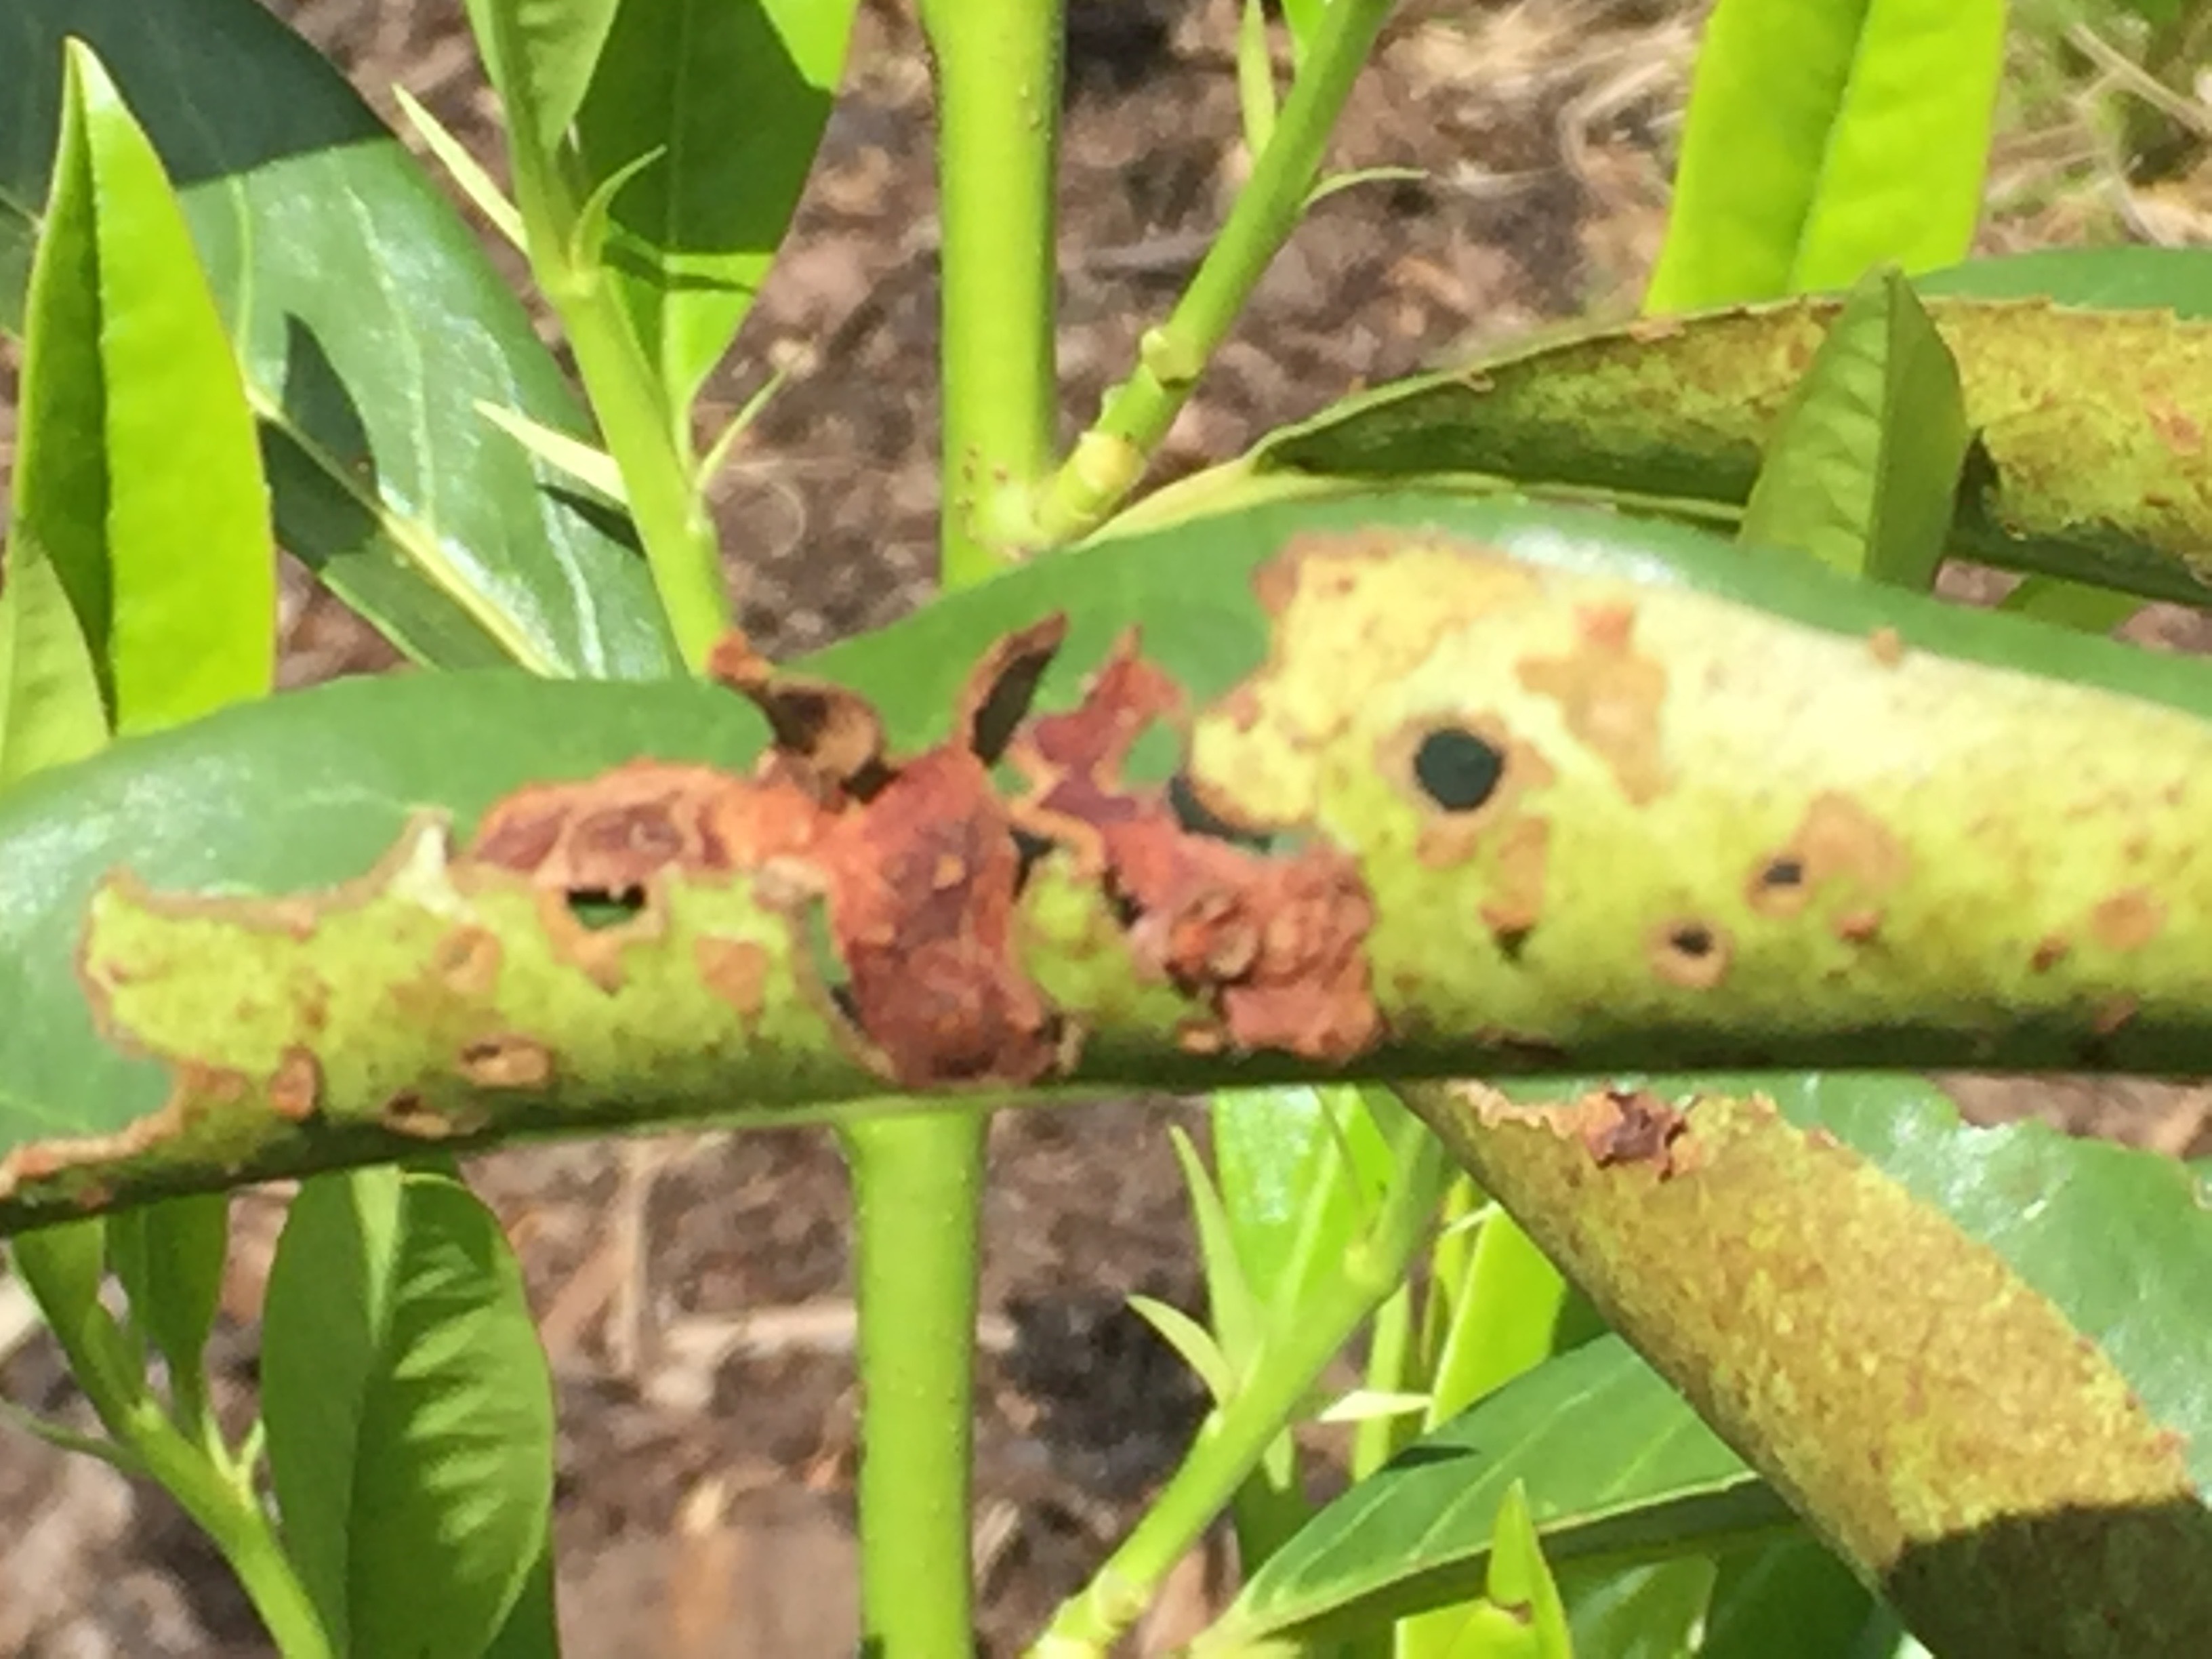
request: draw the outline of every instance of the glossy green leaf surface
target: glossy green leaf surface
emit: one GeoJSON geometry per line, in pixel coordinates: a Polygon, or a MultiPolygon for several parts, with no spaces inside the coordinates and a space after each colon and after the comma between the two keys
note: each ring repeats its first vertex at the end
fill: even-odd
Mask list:
{"type": "Polygon", "coordinates": [[[219,314],[196,263],[189,234],[155,155],[95,58],[71,48],[62,160],[32,286],[23,413],[24,450],[15,533],[46,555],[68,596],[111,722],[125,733],[155,730],[267,690],[274,672],[275,574],[267,501],[252,420],[219,314]]]}
{"type": "Polygon", "coordinates": [[[2127,246],[2113,248],[2062,248],[1969,260],[1915,277],[1914,288],[1923,295],[2020,300],[2048,299],[2085,310],[2168,310],[2182,319],[2212,320],[2212,249],[2127,246]]]}
{"type": "Polygon", "coordinates": [[[702,382],[728,346],[768,270],[799,198],[842,73],[854,8],[854,0],[628,0],[621,6],[577,122],[585,176],[596,184],[658,152],[613,198],[605,259],[640,340],[678,411],[688,410],[702,382]]]}
{"type": "Polygon", "coordinates": [[[1291,1086],[1221,1093],[1210,1101],[1210,1123],[1219,1191],[1245,1282],[1262,1305],[1299,1307],[1319,1274],[1333,1270],[1378,1196],[1390,1166],[1389,1149],[1358,1090],[1291,1086]]]}
{"type": "Polygon", "coordinates": [[[261,1380],[269,1461],[288,1553],[342,1651],[365,1659],[473,1659],[502,1629],[538,1561],[551,1504],[553,1413],[550,1382],[514,1258],[495,1218],[458,1181],[442,1174],[387,1167],[308,1182],[295,1199],[273,1262],[266,1302],[261,1380]]]}
{"type": "Polygon", "coordinates": [[[1785,1651],[1803,1659],[1874,1659],[1893,1650],[1899,1631],[1895,1620],[1838,1558],[1811,1538],[1801,1534],[1737,1550],[1722,1556],[1711,1592],[1699,1659],[1762,1659],[1785,1651]]]}
{"type": "Polygon", "coordinates": [[[1757,482],[1746,505],[1741,535],[1747,543],[1798,550],[1844,573],[1923,592],[1931,589],[1944,553],[1969,438],[1955,364],[1909,286],[1892,269],[1872,276],[1848,295],[1765,447],[1757,482]]]}
{"type": "Polygon", "coordinates": [[[1481,1594],[1488,1574],[1492,1525],[1504,1494],[1516,1480],[1525,1482],[1529,1510],[1547,1560],[1561,1571],[1575,1562],[1671,1553],[1788,1524],[1788,1510],[1704,1425],[1686,1402],[1616,1338],[1605,1337],[1547,1362],[1415,1443],[1378,1474],[1330,1504],[1249,1581],[1224,1618],[1192,1648],[1194,1655],[1229,1654],[1262,1639],[1312,1641],[1382,1619],[1481,1594]]]}
{"type": "MultiPolygon", "coordinates": [[[[331,67],[252,0],[185,0],[149,9],[120,0],[24,0],[0,18],[0,272],[21,264],[53,151],[64,33],[84,39],[96,50],[167,167],[232,338],[261,433],[279,540],[416,659],[447,666],[518,662],[538,671],[595,677],[650,677],[678,668],[647,573],[617,526],[563,493],[556,478],[479,415],[479,399],[517,409],[544,425],[577,433],[581,419],[556,366],[452,208],[331,67]]],[[[21,325],[22,292],[0,287],[0,324],[21,325]]]]}
{"type": "MultiPolygon", "coordinates": [[[[1601,331],[1376,390],[1267,439],[1248,458],[1250,471],[1412,481],[1442,474],[1478,474],[1535,492],[1598,495],[1687,516],[1735,520],[1751,493],[1765,445],[1841,305],[1820,297],[1601,331]]],[[[1952,553],[2192,604],[2212,598],[2212,325],[2150,310],[2082,311],[2037,302],[1942,298],[1926,302],[1942,342],[1957,362],[1966,415],[1989,463],[1960,495],[1948,544],[1952,553]]]]}
{"type": "Polygon", "coordinates": [[[1827,0],[1826,3],[1777,4],[1766,0],[1722,0],[1711,15],[1698,56],[1666,240],[1646,299],[1648,312],[1679,312],[1850,284],[1883,261],[1920,270],[1955,259],[1967,248],[1977,220],[2005,34],[2002,0],[1827,0]]]}
{"type": "MultiPolygon", "coordinates": [[[[900,747],[939,729],[970,665],[1000,635],[1060,611],[1071,632],[1038,696],[1059,711],[1128,628],[1198,714],[1181,763],[1239,822],[1316,827],[1361,859],[1377,920],[1367,950],[1389,1039],[1359,1061],[1389,1075],[1551,1073],[1565,1065],[1715,1064],[1752,1050],[1789,1064],[2117,1065],[2188,1070],[2212,1051],[2199,943],[2209,894],[2193,804],[2212,687],[2200,664],[1770,563],[1689,532],[1557,509],[1411,495],[1275,507],[1042,562],[822,659],[819,666],[877,700],[900,747]],[[1549,854],[1537,942],[1468,944],[1468,916],[1513,932],[1531,896],[1513,867],[1459,861],[1380,757],[1423,721],[1502,720],[1545,749],[1549,854]],[[1586,747],[1561,720],[1553,663],[1632,611],[1638,648],[1669,663],[1668,789],[1644,800],[1633,758],[1586,747]],[[1748,878],[1801,834],[1874,833],[1820,798],[1841,789],[1881,817],[1903,859],[1820,884],[1807,908],[1767,915],[1748,878]],[[1268,732],[1223,700],[1310,693],[1326,741],[1252,757],[1268,732]],[[1735,939],[1726,985],[1682,984],[1674,929],[1692,901],[1735,939]],[[2164,860],[2157,903],[2112,884],[2129,847],[2164,860]],[[1854,896],[1869,878],[1887,896],[1874,952],[1854,896]],[[1294,587],[1340,582],[1329,605],[1280,611],[1294,587]],[[2081,685],[1978,670],[2033,665],[2081,685]],[[1364,659],[1331,635],[1356,629],[1364,659]]],[[[744,769],[763,736],[752,711],[712,685],[549,685],[494,674],[334,685],[157,735],[22,785],[0,805],[0,998],[18,1017],[0,1029],[0,1146],[51,1203],[72,1192],[108,1200],[221,1182],[224,1170],[302,1168],[387,1154],[410,1143],[377,1117],[389,1091],[426,1091],[496,1133],[648,1121],[750,1097],[757,1121],[882,1093],[883,1080],[800,985],[774,901],[740,884],[684,886],[678,931],[638,953],[618,994],[556,966],[525,887],[481,890],[513,968],[498,1012],[437,1001],[440,1019],[543,1022],[572,1048],[561,1087],[544,1097],[463,1086],[436,1023],[377,1014],[416,951],[479,900],[437,896],[456,870],[419,808],[449,812],[463,833],[494,799],[531,781],[583,778],[639,756],[744,769]],[[343,996],[349,1040],[321,1036],[325,1121],[298,1124],[252,1102],[300,1069],[289,1012],[316,982],[343,996]],[[262,1079],[170,1146],[161,1105],[176,1043],[262,1079]],[[314,901],[328,927],[259,929],[217,904],[174,904],[104,880],[121,866],[156,893],[307,894],[351,879],[351,896],[314,901]],[[693,958],[692,927],[768,953],[755,1033],[693,958]],[[79,968],[96,890],[101,1005],[137,1052],[102,1039],[79,968]],[[172,1001],[162,962],[224,963],[172,1001]],[[40,1148],[138,1125],[137,1138],[40,1148]]],[[[1078,863],[1049,860],[1023,896],[1026,960],[1086,1036],[1070,1086],[1133,1079],[1208,1088],[1316,1074],[1282,1049],[1212,1054],[1178,1037],[1192,1004],[1119,968],[1123,946],[1078,863]]],[[[1134,775],[1158,779],[1179,763],[1176,738],[1154,730],[1137,749],[1134,775]]]]}
{"type": "Polygon", "coordinates": [[[529,131],[550,146],[557,143],[576,118],[622,3],[620,0],[471,0],[469,9],[489,77],[508,106],[510,127],[529,131]]]}
{"type": "Polygon", "coordinates": [[[210,1194],[183,1196],[107,1218],[108,1264],[129,1297],[132,1321],[168,1363],[173,1393],[179,1375],[198,1376],[204,1352],[218,1310],[228,1239],[229,1204],[227,1194],[210,1194]]]}

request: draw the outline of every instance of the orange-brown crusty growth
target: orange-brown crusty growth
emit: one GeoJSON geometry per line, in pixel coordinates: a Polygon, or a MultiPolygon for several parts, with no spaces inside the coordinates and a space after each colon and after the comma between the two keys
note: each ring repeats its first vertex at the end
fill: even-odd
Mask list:
{"type": "Polygon", "coordinates": [[[1197,1038],[1244,1050],[1274,1049],[1321,1062],[1345,1064],[1377,1042],[1383,1034],[1364,946],[1375,919],[1372,901],[1352,859],[1330,848],[1274,856],[1185,829],[1162,790],[1132,788],[1120,773],[1135,742],[1153,721],[1176,714],[1182,700],[1172,679],[1139,655],[1133,635],[1121,641],[1074,711],[1036,719],[1015,738],[1010,758],[1032,785],[1018,811],[1024,828],[1073,848],[1127,915],[1128,943],[1139,967],[1206,1003],[1218,1028],[1197,1038]]]}
{"type": "Polygon", "coordinates": [[[1042,1080],[1060,1060],[1060,1022],[1014,960],[1012,928],[1020,862],[1009,810],[992,787],[988,770],[1065,631],[1056,616],[1000,641],[971,675],[951,738],[906,763],[886,756],[880,720],[861,697],[841,687],[778,675],[739,643],[715,653],[715,674],[759,706],[776,738],[750,779],[703,767],[639,761],[584,782],[529,787],[495,804],[481,823],[466,858],[528,876],[545,896],[548,922],[594,975],[619,975],[618,963],[569,913],[574,900],[611,896],[634,898],[650,927],[665,877],[755,876],[781,861],[822,896],[838,962],[817,965],[825,980],[841,974],[842,1009],[890,1082],[915,1089],[959,1082],[1019,1085],[1042,1080]]]}

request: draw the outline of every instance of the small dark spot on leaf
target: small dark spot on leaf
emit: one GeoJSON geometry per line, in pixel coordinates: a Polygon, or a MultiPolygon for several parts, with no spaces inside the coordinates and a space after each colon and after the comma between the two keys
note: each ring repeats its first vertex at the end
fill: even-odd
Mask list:
{"type": "Polygon", "coordinates": [[[1710,989],[1722,981],[1728,973],[1731,954],[1729,942],[1724,934],[1702,920],[1685,919],[1662,924],[1650,939],[1653,968],[1661,978],[1692,989],[1710,989]]]}
{"type": "Polygon", "coordinates": [[[1805,878],[1805,866],[1802,859],[1791,856],[1781,856],[1771,860],[1761,872],[1759,881],[1762,885],[1770,888],[1793,888],[1802,884],[1805,878]]]}
{"type": "Polygon", "coordinates": [[[1533,928],[1527,927],[1515,927],[1494,930],[1493,936],[1502,956],[1507,963],[1517,965],[1522,960],[1533,928]]]}
{"type": "Polygon", "coordinates": [[[1668,933],[1668,940],[1670,948],[1679,954],[1693,959],[1706,957],[1715,947],[1715,941],[1710,930],[1699,923],[1678,925],[1668,933]]]}
{"type": "Polygon", "coordinates": [[[1488,740],[1469,731],[1444,726],[1429,733],[1419,744],[1413,759],[1413,774],[1420,787],[1440,808],[1453,813],[1479,810],[1492,796],[1504,775],[1504,757],[1488,740]]]}
{"type": "Polygon", "coordinates": [[[580,925],[590,931],[605,931],[634,921],[644,908],[646,898],[643,888],[633,887],[617,892],[572,891],[565,895],[567,908],[580,925]]]}

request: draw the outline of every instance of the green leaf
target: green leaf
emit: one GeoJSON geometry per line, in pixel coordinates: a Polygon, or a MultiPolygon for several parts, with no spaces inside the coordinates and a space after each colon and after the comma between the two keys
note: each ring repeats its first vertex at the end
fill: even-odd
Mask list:
{"type": "Polygon", "coordinates": [[[1493,1524],[1486,1589],[1486,1599],[1527,1625],[1534,1638],[1533,1650],[1544,1659],[1572,1659],[1564,1604],[1534,1526],[1523,1480],[1515,1480],[1501,1498],[1493,1524]]]}
{"type": "MultiPolygon", "coordinates": [[[[1462,474],[1535,492],[1598,498],[1723,523],[1736,519],[1757,477],[1759,453],[1841,307],[1823,298],[1593,331],[1375,390],[1270,436],[1245,461],[1249,472],[1433,484],[1440,475],[1462,474]]],[[[1929,301],[1926,308],[1958,368],[1968,422],[1989,465],[1958,501],[1948,550],[1993,563],[2192,604],[2212,603],[2212,583],[2198,550],[2212,541],[2212,457],[2197,411],[2212,408],[2212,322],[2183,321],[2152,310],[2075,311],[2042,304],[1952,298],[1929,301]]]]}
{"type": "Polygon", "coordinates": [[[325,1622],[353,1659],[475,1659],[502,1629],[540,1559],[550,1508],[553,1419],[550,1383],[514,1258],[495,1218],[462,1184],[446,1175],[389,1167],[310,1180],[295,1200],[271,1268],[264,1318],[262,1389],[270,1471],[289,1553],[325,1622]]]}
{"type": "Polygon", "coordinates": [[[732,341],[782,241],[829,116],[848,42],[855,0],[629,0],[620,8],[576,122],[584,183],[610,181],[656,151],[665,152],[614,195],[606,266],[669,400],[679,417],[732,341]]]}
{"type": "MultiPolygon", "coordinates": [[[[1060,711],[1133,627],[1195,720],[1188,753],[1164,724],[1145,736],[1133,775],[1163,781],[1186,762],[1239,823],[1294,824],[1316,813],[1363,868],[1378,916],[1368,951],[1385,1038],[1355,1063],[1389,1076],[1491,1074],[1758,1054],[1772,1063],[2202,1068],[2212,1046],[2199,975],[2212,915],[2200,793],[2212,771],[2212,680],[2203,664],[1878,588],[1674,529],[1556,508],[1413,494],[1270,507],[1036,562],[809,665],[875,701],[902,754],[939,733],[973,665],[1005,633],[1065,613],[1069,641],[1039,689],[1040,708],[1060,711]],[[1527,884],[1423,832],[1432,798],[1387,766],[1391,744],[1437,720],[1503,720],[1549,756],[1547,872],[1539,929],[1515,960],[1482,919],[1518,916],[1527,884]],[[1515,666],[1612,639],[1626,607],[1638,658],[1668,663],[1668,788],[1638,804],[1608,758],[1567,730],[1561,701],[1515,666]],[[1856,875],[1834,872],[1793,916],[1755,908],[1753,883],[1840,789],[1880,816],[1902,852],[1870,951],[1856,875]],[[2087,930],[2134,848],[2160,872],[2168,910],[2151,948],[2114,949],[2087,930]],[[1732,930],[1737,965],[1723,985],[1677,986],[1673,925],[1692,898],[1732,930]],[[1303,684],[1325,739],[1250,756],[1267,732],[1235,712],[1303,684]],[[1268,611],[1326,580],[1339,597],[1278,622],[1268,611]]],[[[740,1122],[866,1110],[886,1086],[805,976],[823,971],[782,882],[672,881],[668,930],[629,939],[614,991],[582,972],[529,887],[450,860],[422,807],[448,812],[464,837],[489,802],[527,783],[586,778],[639,756],[750,774],[764,733],[758,719],[712,684],[551,684],[495,673],[356,681],[222,714],[27,781],[0,801],[0,1224],[401,1152],[423,1128],[545,1134],[745,1107],[740,1122]],[[536,1032],[559,1047],[556,1088],[502,1088],[471,1074],[468,1043],[536,1032]],[[762,947],[757,1023],[699,967],[698,938],[762,947]],[[481,983],[440,943],[465,923],[499,939],[502,973],[481,983]],[[439,961],[460,977],[451,998],[418,989],[439,961]],[[254,894],[295,896],[272,912],[239,902],[254,894]]],[[[1086,1039],[1069,1085],[1208,1089],[1316,1074],[1274,1046],[1243,1057],[1194,1052],[1191,998],[1128,969],[1115,913],[1070,858],[1040,864],[1022,896],[1024,960],[1086,1039]]],[[[2101,931],[2142,925],[2125,889],[2101,931]]]]}
{"type": "Polygon", "coordinates": [[[94,753],[107,741],[108,726],[97,674],[66,588],[38,539],[20,526],[21,489],[34,474],[27,458],[16,472],[18,521],[0,562],[0,789],[25,775],[94,753]]]}
{"type": "Polygon", "coordinates": [[[1389,1148],[1358,1088],[1291,1087],[1222,1091],[1208,1103],[1214,1158],[1228,1232],[1250,1292],[1262,1306],[1293,1310],[1302,1306],[1322,1276],[1333,1273],[1364,1224],[1390,1166],[1389,1148]]]}
{"type": "MultiPolygon", "coordinates": [[[[1212,1323],[1231,1381],[1251,1361],[1262,1333],[1261,1313],[1239,1260],[1222,1198],[1189,1136],[1179,1127],[1171,1127],[1169,1136],[1184,1179],[1205,1272],[1212,1323]]],[[[1216,1390],[1224,1399],[1231,1389],[1216,1390]]]]}
{"type": "Polygon", "coordinates": [[[467,9],[488,75],[507,111],[511,129],[529,133],[552,155],[578,114],[621,5],[621,0],[468,0],[467,9]]]}
{"type": "Polygon", "coordinates": [[[1227,1356],[1212,1334],[1188,1315],[1169,1304],[1143,1295],[1131,1295],[1127,1304],[1168,1343],[1205,1384],[1217,1403],[1225,1402],[1236,1394],[1237,1379],[1227,1356]]]}
{"type": "Polygon", "coordinates": [[[1508,1490],[1523,1481],[1534,1534],[1552,1565],[1679,1552],[1787,1524],[1788,1510],[1702,1424],[1688,1405],[1617,1338],[1607,1336],[1547,1362],[1417,1442],[1382,1471],[1333,1502],[1251,1578],[1230,1609],[1190,1650],[1194,1657],[1240,1651],[1243,1644],[1314,1643],[1390,1618],[1478,1595],[1489,1582],[1494,1523],[1508,1490]]]}
{"type": "Polygon", "coordinates": [[[1797,1659],[1866,1659],[1892,1651],[1902,1632],[1895,1620],[1838,1557],[1810,1537],[1800,1534],[1729,1553],[1720,1558],[1706,1620],[1701,1659],[1765,1659],[1785,1650],[1797,1659]]]}
{"type": "Polygon", "coordinates": [[[1668,232],[1645,301],[1647,312],[1680,312],[1849,284],[1885,261],[1917,272],[1963,255],[1976,224],[2005,36],[2002,0],[1839,0],[1809,5],[1723,0],[1713,10],[1698,55],[1668,232]]]}
{"type": "Polygon", "coordinates": [[[70,47],[61,161],[33,282],[25,389],[25,460],[15,534],[45,551],[70,599],[112,724],[125,733],[157,729],[266,691],[274,674],[275,578],[267,501],[251,417],[222,323],[157,156],[88,49],[70,47]]]}
{"type": "Polygon", "coordinates": [[[1953,296],[1988,300],[2051,300],[2069,307],[2100,310],[2167,310],[2184,319],[2212,320],[2212,248],[2162,248],[2131,246],[2112,248],[2063,248],[1969,260],[1915,278],[1915,289],[1924,296],[1953,296]]]}
{"type": "Polygon", "coordinates": [[[1277,93],[1266,10],[1261,0],[1244,0],[1241,9],[1236,53],[1237,82],[1243,137],[1248,152],[1255,158],[1263,152],[1273,137],[1277,114],[1277,93]]]}
{"type": "Polygon", "coordinates": [[[107,1261],[129,1297],[131,1322],[169,1363],[173,1395],[181,1402],[200,1399],[203,1353],[219,1306],[228,1238],[228,1196],[211,1194],[178,1198],[108,1218],[106,1243],[107,1261]]]}
{"type": "Polygon", "coordinates": [[[1760,471],[1745,507],[1741,533],[1743,541],[1803,553],[1850,574],[1923,592],[1930,590],[1942,560],[1970,440],[1955,363],[1912,291],[1893,269],[1871,275],[1846,298],[1765,449],[1760,471]]]}
{"type": "MultiPolygon", "coordinates": [[[[65,33],[97,50],[175,181],[199,257],[228,325],[261,434],[279,541],[414,658],[443,666],[513,661],[544,672],[599,677],[654,677],[680,668],[646,568],[621,525],[574,502],[556,478],[477,414],[479,400],[517,410],[543,425],[583,436],[581,417],[558,368],[457,215],[337,72],[253,0],[176,0],[149,9],[129,0],[24,0],[13,6],[0,115],[0,274],[20,266],[35,224],[21,204],[43,198],[54,143],[65,33]]],[[[21,323],[21,287],[0,284],[0,324],[21,323]]]]}
{"type": "Polygon", "coordinates": [[[1550,1354],[1567,1291],[1564,1279],[1509,1216],[1498,1212],[1480,1227],[1469,1252],[1464,1279],[1449,1291],[1449,1322],[1431,1382],[1434,1398],[1431,1424],[1455,1415],[1493,1389],[1539,1364],[1550,1354]]]}
{"type": "MultiPolygon", "coordinates": [[[[1711,1650],[1697,1639],[1705,1624],[1708,1601],[1717,1574],[1711,1560],[1696,1556],[1627,1568],[1570,1570],[1560,1574],[1576,1651],[1599,1659],[1699,1659],[1711,1650]]],[[[1786,1645],[1772,1651],[1790,1654],[1793,1659],[1815,1659],[1786,1645]]]]}
{"type": "Polygon", "coordinates": [[[31,1293],[68,1359],[70,1369],[112,1431],[121,1413],[145,1399],[146,1387],[142,1358],[99,1297],[106,1270],[106,1223],[98,1218],[58,1224],[21,1235],[10,1242],[12,1269],[31,1293]]]}

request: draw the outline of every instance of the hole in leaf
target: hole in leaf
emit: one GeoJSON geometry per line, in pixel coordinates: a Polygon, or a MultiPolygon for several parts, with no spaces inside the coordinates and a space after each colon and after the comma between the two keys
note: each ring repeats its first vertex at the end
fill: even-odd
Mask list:
{"type": "Polygon", "coordinates": [[[1166,799],[1181,829],[1186,832],[1264,853],[1270,848],[1272,839],[1268,835],[1241,827],[1218,816],[1203,801],[1187,774],[1179,771],[1171,777],[1166,787],[1166,799]]]}
{"type": "Polygon", "coordinates": [[[1771,860],[1761,872],[1759,879],[1762,885],[1770,888],[1794,888],[1803,884],[1806,872],[1802,860],[1796,857],[1780,856],[1771,860]]]}
{"type": "Polygon", "coordinates": [[[1702,924],[1686,923],[1676,926],[1668,933],[1667,942],[1670,949],[1681,957],[1694,960],[1710,956],[1716,948],[1717,942],[1711,931],[1702,924]]]}
{"type": "Polygon", "coordinates": [[[573,890],[565,895],[568,910],[581,927],[592,931],[605,931],[633,921],[645,908],[646,897],[643,888],[633,886],[616,891],[573,890]]]}
{"type": "Polygon", "coordinates": [[[1493,744],[1474,732],[1454,727],[1443,727],[1429,733],[1421,742],[1413,757],[1413,775],[1419,787],[1437,806],[1449,812],[1467,812],[1477,810],[1491,799],[1503,776],[1505,759],[1493,744]]]}

